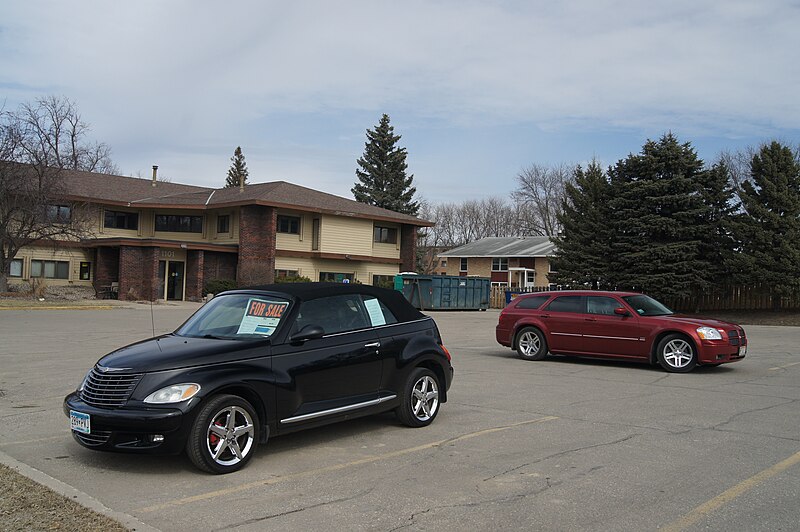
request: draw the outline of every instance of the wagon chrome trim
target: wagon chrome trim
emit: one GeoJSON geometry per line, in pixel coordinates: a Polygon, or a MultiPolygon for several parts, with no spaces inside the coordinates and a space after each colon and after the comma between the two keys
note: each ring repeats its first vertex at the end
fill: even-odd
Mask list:
{"type": "Polygon", "coordinates": [[[329,415],[340,413],[377,405],[390,400],[395,399],[398,395],[389,395],[391,396],[382,397],[377,399],[322,411],[292,417],[281,420],[281,423],[286,424],[294,423],[329,415]]]}

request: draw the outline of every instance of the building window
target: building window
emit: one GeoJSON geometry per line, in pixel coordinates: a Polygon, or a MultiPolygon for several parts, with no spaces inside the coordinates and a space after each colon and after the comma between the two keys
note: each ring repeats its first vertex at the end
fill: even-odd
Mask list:
{"type": "Polygon", "coordinates": [[[342,283],[347,282],[349,283],[354,281],[354,274],[352,273],[321,272],[320,271],[319,278],[319,282],[329,282],[342,283]]]}
{"type": "Polygon", "coordinates": [[[80,267],[79,280],[91,280],[91,262],[80,262],[80,267]]]}
{"type": "Polygon", "coordinates": [[[275,278],[286,278],[299,277],[299,270],[277,269],[275,271],[275,278]]]}
{"type": "Polygon", "coordinates": [[[394,287],[394,275],[373,275],[372,282],[373,286],[391,289],[395,288],[394,287]]]}
{"type": "Polygon", "coordinates": [[[317,252],[320,248],[320,224],[321,222],[319,218],[314,218],[312,221],[312,250],[317,252]]]}
{"type": "Polygon", "coordinates": [[[104,214],[104,228],[111,228],[133,230],[138,230],[138,213],[125,212],[121,211],[112,211],[106,210],[104,214]]]}
{"type": "Polygon", "coordinates": [[[508,283],[506,282],[492,282],[490,283],[492,287],[503,287],[508,286],[508,283]]]}
{"type": "Polygon", "coordinates": [[[50,223],[67,224],[71,222],[71,207],[66,205],[47,205],[45,208],[45,220],[50,223]]]}
{"type": "Polygon", "coordinates": [[[217,218],[217,234],[226,234],[230,232],[230,215],[219,215],[217,218]]]}
{"type": "Polygon", "coordinates": [[[374,242],[378,243],[397,244],[397,228],[374,226],[374,242]]]}
{"type": "Polygon", "coordinates": [[[492,258],[492,271],[508,271],[508,258],[492,258]]]}
{"type": "Polygon", "coordinates": [[[277,232],[281,233],[296,234],[300,234],[300,217],[279,215],[277,218],[277,232]]]}
{"type": "Polygon", "coordinates": [[[10,270],[9,277],[22,277],[22,273],[23,263],[22,259],[12,259],[10,266],[10,270]]]}
{"type": "Polygon", "coordinates": [[[443,268],[447,266],[447,260],[441,260],[441,267],[443,268]]]}
{"type": "Polygon", "coordinates": [[[548,273],[556,273],[556,270],[553,269],[553,266],[551,262],[549,260],[548,262],[548,273]]]}
{"type": "Polygon", "coordinates": [[[50,279],[69,279],[69,261],[55,261],[33,260],[31,262],[31,277],[42,277],[50,279]]]}
{"type": "Polygon", "coordinates": [[[156,215],[155,220],[155,227],[156,231],[175,232],[179,232],[202,233],[202,216],[180,215],[156,215]]]}
{"type": "Polygon", "coordinates": [[[461,258],[460,261],[460,272],[467,272],[468,270],[468,259],[466,258],[461,258]]]}

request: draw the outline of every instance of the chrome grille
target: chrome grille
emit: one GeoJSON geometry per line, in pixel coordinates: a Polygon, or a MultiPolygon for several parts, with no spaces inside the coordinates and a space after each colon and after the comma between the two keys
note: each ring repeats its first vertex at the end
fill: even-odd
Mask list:
{"type": "Polygon", "coordinates": [[[144,374],[105,374],[100,372],[94,367],[88,377],[80,395],[82,400],[88,405],[104,408],[117,408],[123,406],[130,397],[136,385],[144,374]]]}
{"type": "Polygon", "coordinates": [[[86,446],[97,446],[105,444],[109,439],[111,435],[111,431],[94,431],[90,434],[86,434],[73,431],[73,436],[86,446]]]}
{"type": "Polygon", "coordinates": [[[743,328],[737,327],[738,328],[728,331],[728,336],[730,345],[737,346],[744,343],[744,339],[746,338],[745,333],[743,328]]]}

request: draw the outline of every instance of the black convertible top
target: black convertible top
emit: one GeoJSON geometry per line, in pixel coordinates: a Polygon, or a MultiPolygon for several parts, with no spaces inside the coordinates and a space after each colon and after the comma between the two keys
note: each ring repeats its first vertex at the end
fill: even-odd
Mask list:
{"type": "Polygon", "coordinates": [[[242,288],[235,291],[261,291],[284,294],[301,301],[346,294],[360,294],[373,296],[380,300],[394,315],[401,322],[408,322],[426,317],[408,302],[400,291],[353,283],[305,282],[298,283],[285,283],[264,285],[242,288]]]}

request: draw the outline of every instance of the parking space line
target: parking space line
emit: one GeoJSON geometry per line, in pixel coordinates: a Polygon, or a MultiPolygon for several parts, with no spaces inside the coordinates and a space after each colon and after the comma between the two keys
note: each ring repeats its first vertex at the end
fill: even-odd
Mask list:
{"type": "Polygon", "coordinates": [[[770,478],[800,463],[800,451],[788,458],[730,488],[696,508],[684,516],[661,529],[667,532],[676,532],[687,529],[716,510],[754,488],[770,478]]]}
{"type": "Polygon", "coordinates": [[[66,439],[68,435],[60,434],[62,435],[41,438],[21,441],[4,442],[0,442],[0,447],[5,447],[9,446],[26,444],[42,442],[62,439],[66,439]]]}
{"type": "Polygon", "coordinates": [[[769,368],[770,371],[780,370],[783,369],[800,364],[800,362],[793,362],[795,363],[791,363],[780,366],[769,368]]]}
{"type": "Polygon", "coordinates": [[[452,438],[433,442],[413,447],[343,463],[287,475],[275,477],[225,489],[204,493],[134,510],[133,512],[139,512],[148,513],[240,492],[255,488],[308,477],[356,466],[385,460],[453,443],[507,430],[526,425],[541,423],[558,419],[556,416],[547,416],[515,423],[503,426],[491,428],[465,434],[452,438]]]}

